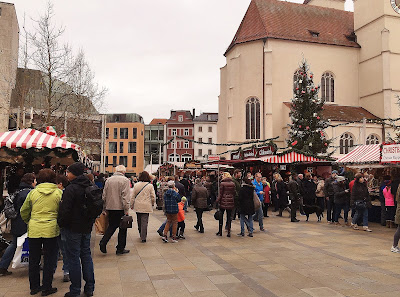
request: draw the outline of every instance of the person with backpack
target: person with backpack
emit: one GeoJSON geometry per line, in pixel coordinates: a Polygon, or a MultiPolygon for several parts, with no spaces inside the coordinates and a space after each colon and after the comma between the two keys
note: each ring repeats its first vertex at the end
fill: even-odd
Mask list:
{"type": "Polygon", "coordinates": [[[109,225],[103,237],[100,242],[100,251],[103,253],[107,253],[106,246],[108,242],[118,227],[119,228],[118,239],[118,243],[116,247],[116,254],[119,255],[125,254],[131,252],[124,247],[126,247],[127,229],[120,227],[121,218],[129,212],[131,193],[129,178],[125,177],[126,169],[125,165],[118,165],[115,169],[114,175],[106,180],[105,186],[103,192],[104,210],[108,212],[109,221],[109,225]]]}
{"type": "Polygon", "coordinates": [[[29,192],[36,186],[36,182],[35,175],[31,173],[26,173],[22,178],[18,190],[6,200],[12,204],[8,207],[8,211],[5,212],[7,218],[11,219],[11,233],[13,237],[12,243],[8,246],[3,255],[0,262],[0,277],[10,275],[13,273],[7,270],[14,256],[17,246],[17,238],[23,235],[27,232],[27,225],[22,219],[20,214],[20,210],[29,192]]]}
{"type": "MultiPolygon", "coordinates": [[[[96,218],[95,213],[86,210],[89,208],[93,210],[96,209],[95,200],[101,200],[101,194],[96,197],[92,196],[89,192],[94,187],[99,188],[91,184],[88,178],[84,173],[85,167],[83,163],[77,162],[68,167],[67,172],[67,177],[70,183],[64,190],[60,204],[58,218],[58,223],[62,230],[62,235],[65,240],[65,249],[68,261],[69,277],[71,282],[70,289],[64,296],[69,297],[80,296],[81,290],[81,274],[85,280],[84,293],[88,296],[93,296],[95,283],[94,270],[90,246],[91,235],[92,227],[96,218]]],[[[100,214],[102,210],[102,204],[97,209],[97,213],[100,214]]]]}

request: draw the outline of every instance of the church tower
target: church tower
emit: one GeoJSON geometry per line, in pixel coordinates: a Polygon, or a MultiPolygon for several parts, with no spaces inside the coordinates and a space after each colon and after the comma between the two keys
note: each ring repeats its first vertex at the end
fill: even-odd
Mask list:
{"type": "Polygon", "coordinates": [[[400,114],[400,107],[396,104],[397,100],[396,95],[400,95],[400,40],[399,36],[400,28],[400,0],[354,0],[354,28],[358,43],[361,47],[359,57],[359,89],[360,105],[381,118],[397,118],[400,114]]]}

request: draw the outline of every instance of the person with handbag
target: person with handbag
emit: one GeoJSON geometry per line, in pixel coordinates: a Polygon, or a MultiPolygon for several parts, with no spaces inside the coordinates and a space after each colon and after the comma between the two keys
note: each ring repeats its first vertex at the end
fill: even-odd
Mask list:
{"type": "Polygon", "coordinates": [[[200,179],[196,178],[195,182],[195,186],[193,187],[192,194],[192,202],[195,208],[195,210],[197,218],[197,223],[194,227],[195,229],[201,233],[204,233],[204,227],[202,219],[203,212],[208,208],[208,200],[209,195],[206,187],[203,186],[200,179]]]}
{"type": "Polygon", "coordinates": [[[128,215],[131,194],[129,178],[125,177],[126,169],[125,165],[118,165],[115,169],[114,175],[106,180],[103,192],[104,210],[108,212],[109,221],[109,225],[104,235],[99,244],[101,253],[107,253],[106,247],[108,242],[117,229],[119,228],[118,237],[118,243],[116,247],[116,254],[119,255],[125,254],[131,251],[126,249],[127,228],[120,228],[121,219],[126,215],[128,215]]]}
{"type": "MultiPolygon", "coordinates": [[[[246,224],[247,229],[249,233],[248,236],[253,238],[253,216],[256,211],[255,210],[254,196],[256,195],[255,188],[250,179],[244,177],[243,183],[240,189],[239,194],[239,204],[240,222],[241,232],[237,236],[245,236],[245,232],[244,225],[246,224]]],[[[255,198],[259,199],[258,196],[255,198]]]]}
{"type": "Polygon", "coordinates": [[[218,236],[222,236],[223,218],[224,211],[226,211],[227,219],[226,218],[227,233],[227,237],[231,237],[231,231],[232,211],[235,205],[234,203],[234,199],[236,191],[235,185],[233,181],[229,172],[223,172],[223,178],[220,185],[220,190],[218,198],[216,202],[218,203],[221,214],[219,221],[219,231],[215,234],[218,236]]]}
{"type": "Polygon", "coordinates": [[[358,230],[357,221],[362,215],[363,221],[363,230],[369,232],[373,232],[368,226],[368,208],[372,207],[368,189],[364,181],[364,176],[360,173],[355,174],[355,180],[354,185],[352,189],[350,203],[351,207],[355,208],[355,214],[352,220],[351,226],[352,226],[354,230],[358,230]]]}
{"type": "Polygon", "coordinates": [[[155,203],[155,193],[153,185],[151,185],[151,181],[149,173],[146,171],[144,171],[139,174],[138,182],[134,186],[131,201],[131,208],[136,212],[137,218],[138,229],[142,244],[145,243],[147,238],[147,234],[149,215],[151,213],[153,213],[153,207],[155,203]]]}
{"type": "Polygon", "coordinates": [[[47,296],[57,292],[57,288],[52,287],[53,277],[57,265],[58,251],[57,237],[61,234],[57,222],[57,218],[59,210],[59,205],[62,195],[62,191],[56,186],[56,173],[50,169],[41,169],[37,176],[37,180],[38,184],[36,188],[30,191],[20,210],[21,217],[28,226],[29,260],[29,278],[31,295],[35,295],[41,291],[43,296],[47,296]],[[40,265],[42,250],[44,258],[42,287],[40,283],[40,265]]]}
{"type": "Polygon", "coordinates": [[[61,233],[63,240],[69,274],[70,283],[69,291],[64,296],[71,297],[80,296],[81,290],[82,275],[85,282],[84,290],[85,296],[92,296],[95,288],[95,282],[94,269],[90,245],[92,228],[96,217],[91,217],[87,212],[83,211],[86,201],[86,189],[92,185],[88,177],[84,174],[85,166],[82,162],[77,162],[67,167],[67,177],[70,183],[64,190],[60,204],[58,219],[58,223],[61,228],[61,233]]]}
{"type": "Polygon", "coordinates": [[[17,238],[23,235],[27,232],[27,225],[22,219],[20,214],[20,210],[28,194],[31,190],[35,188],[36,182],[35,175],[32,173],[26,173],[22,178],[19,186],[19,190],[15,194],[13,202],[14,208],[16,212],[16,217],[11,220],[11,233],[13,237],[11,244],[8,246],[3,255],[0,262],[0,277],[10,275],[13,273],[7,270],[13,258],[17,247],[17,238]]]}

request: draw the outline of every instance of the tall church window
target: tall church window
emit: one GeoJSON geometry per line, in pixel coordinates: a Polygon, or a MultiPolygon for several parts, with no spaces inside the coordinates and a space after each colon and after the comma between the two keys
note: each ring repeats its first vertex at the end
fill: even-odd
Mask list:
{"type": "Polygon", "coordinates": [[[372,144],[378,144],[380,143],[379,136],[378,136],[375,134],[371,134],[367,137],[366,142],[367,145],[372,144]]]}
{"type": "Polygon", "coordinates": [[[259,139],[260,137],[260,104],[259,100],[255,97],[252,97],[247,100],[246,107],[246,139],[259,139]]]}
{"type": "Polygon", "coordinates": [[[342,134],[340,138],[340,154],[345,154],[349,153],[354,145],[354,138],[352,134],[347,132],[343,134],[342,134]]]}
{"type": "Polygon", "coordinates": [[[335,86],[334,81],[334,76],[333,74],[329,72],[325,72],[322,76],[321,81],[321,98],[326,102],[334,102],[334,98],[335,94],[334,89],[335,86]]]}

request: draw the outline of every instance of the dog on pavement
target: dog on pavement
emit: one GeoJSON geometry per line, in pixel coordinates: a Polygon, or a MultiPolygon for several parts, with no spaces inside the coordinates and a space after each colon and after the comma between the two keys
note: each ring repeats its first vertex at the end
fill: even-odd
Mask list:
{"type": "Polygon", "coordinates": [[[309,221],[309,215],[313,213],[316,213],[317,219],[318,217],[318,222],[320,222],[323,216],[323,211],[319,206],[315,205],[303,205],[303,209],[307,217],[306,221],[309,221]]]}

